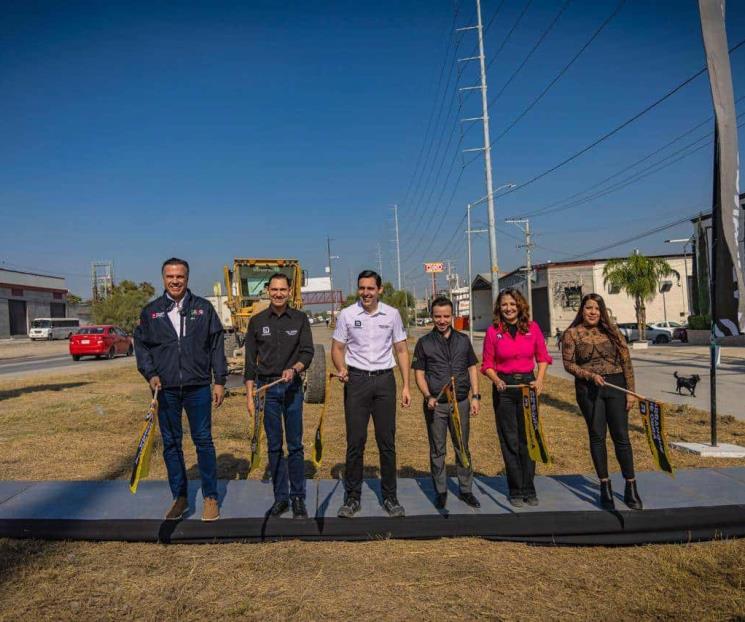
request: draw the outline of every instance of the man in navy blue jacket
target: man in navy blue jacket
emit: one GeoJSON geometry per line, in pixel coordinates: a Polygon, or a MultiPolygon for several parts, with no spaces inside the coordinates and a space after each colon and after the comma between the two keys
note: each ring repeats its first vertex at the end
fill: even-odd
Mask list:
{"type": "Polygon", "coordinates": [[[162,273],[165,290],[163,295],[146,305],[140,315],[140,321],[134,333],[138,369],[148,382],[152,390],[158,389],[158,418],[163,444],[163,454],[174,501],[165,518],[170,521],[180,519],[188,509],[188,485],[182,447],[182,409],[186,411],[192,438],[196,450],[204,500],[202,520],[211,521],[219,518],[216,454],[211,433],[211,405],[220,406],[224,397],[224,387],[227,375],[227,364],[224,353],[222,325],[212,305],[206,300],[192,294],[188,288],[189,265],[185,260],[172,258],[163,262],[162,273]],[[214,387],[210,390],[214,376],[214,387]]]}

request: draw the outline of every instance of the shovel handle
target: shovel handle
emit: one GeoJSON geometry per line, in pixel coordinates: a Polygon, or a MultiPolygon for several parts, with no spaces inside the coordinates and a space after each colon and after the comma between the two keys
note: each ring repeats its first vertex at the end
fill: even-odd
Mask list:
{"type": "Polygon", "coordinates": [[[646,401],[647,398],[639,394],[611,383],[605,382],[603,386],[607,386],[622,392],[633,396],[640,400],[646,401]]]}

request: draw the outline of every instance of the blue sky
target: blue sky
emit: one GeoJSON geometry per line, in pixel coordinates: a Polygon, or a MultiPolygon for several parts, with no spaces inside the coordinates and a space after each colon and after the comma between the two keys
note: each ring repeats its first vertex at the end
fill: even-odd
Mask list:
{"type": "MultiPolygon", "coordinates": [[[[458,149],[482,146],[481,127],[457,122],[480,114],[477,94],[466,97],[459,110],[454,88],[475,84],[477,76],[473,63],[443,91],[452,59],[473,53],[474,33],[454,34],[450,28],[473,24],[474,3],[432,0],[425,2],[336,2],[84,3],[6,2],[0,29],[0,210],[0,264],[64,274],[72,291],[87,296],[90,261],[113,259],[116,277],[157,282],[160,260],[174,254],[192,262],[192,289],[206,294],[233,256],[299,257],[312,275],[320,275],[326,262],[326,235],[332,236],[337,283],[347,289],[350,272],[377,265],[377,245],[382,245],[385,277],[394,277],[392,204],[399,204],[404,283],[424,289],[421,262],[448,259],[465,275],[464,205],[485,195],[483,164],[479,159],[463,169],[458,149]]],[[[705,64],[696,2],[628,2],[538,104],[493,147],[494,185],[524,182],[584,147],[699,70],[705,64]]],[[[537,261],[566,259],[708,208],[711,198],[711,145],[663,170],[582,205],[533,218],[537,261]]],[[[711,116],[710,88],[705,74],[635,123],[565,167],[498,200],[497,219],[530,212],[584,190],[665,144],[711,116]]],[[[490,109],[493,141],[538,94],[618,6],[617,1],[572,0],[538,49],[490,109]]],[[[484,0],[485,41],[491,100],[565,3],[558,0],[484,0]]],[[[685,225],[601,253],[666,252],[664,239],[689,235],[685,225]]],[[[499,222],[499,260],[503,269],[515,268],[523,258],[514,238],[519,230],[499,222]]],[[[745,2],[728,2],[729,46],[745,38],[745,2]]],[[[707,134],[713,126],[710,122],[614,181],[619,181],[707,134]]],[[[745,45],[731,55],[736,98],[745,95],[745,45]]],[[[474,238],[475,269],[487,269],[485,235],[474,238]]],[[[473,210],[476,228],[485,221],[484,206],[473,210]]]]}

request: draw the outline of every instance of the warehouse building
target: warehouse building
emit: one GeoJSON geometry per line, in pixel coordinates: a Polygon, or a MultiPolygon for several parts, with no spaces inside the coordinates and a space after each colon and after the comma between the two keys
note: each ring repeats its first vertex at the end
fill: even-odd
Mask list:
{"type": "Polygon", "coordinates": [[[68,291],[63,277],[53,276],[0,268],[0,338],[28,335],[29,324],[36,318],[45,318],[66,317],[67,310],[66,297],[68,291]]]}

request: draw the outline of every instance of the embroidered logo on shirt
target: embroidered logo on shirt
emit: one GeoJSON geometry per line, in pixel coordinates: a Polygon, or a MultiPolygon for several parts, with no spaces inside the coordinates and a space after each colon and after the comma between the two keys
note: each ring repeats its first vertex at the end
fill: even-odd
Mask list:
{"type": "Polygon", "coordinates": [[[287,330],[285,331],[287,335],[292,336],[296,335],[298,332],[298,330],[294,329],[296,330],[287,330]]]}
{"type": "Polygon", "coordinates": [[[192,317],[195,316],[200,316],[204,314],[204,310],[202,309],[193,309],[191,313],[192,317]]]}
{"type": "Polygon", "coordinates": [[[378,327],[382,329],[387,329],[391,328],[391,324],[379,324],[378,327]]]}
{"type": "Polygon", "coordinates": [[[354,326],[355,328],[359,328],[362,327],[362,323],[361,320],[355,320],[354,322],[354,326]]]}
{"type": "Polygon", "coordinates": [[[167,314],[164,312],[155,312],[151,313],[151,318],[154,319],[160,318],[165,316],[167,314]]]}
{"type": "Polygon", "coordinates": [[[271,331],[269,326],[265,326],[263,327],[262,328],[262,335],[267,336],[271,335],[271,331]]]}

